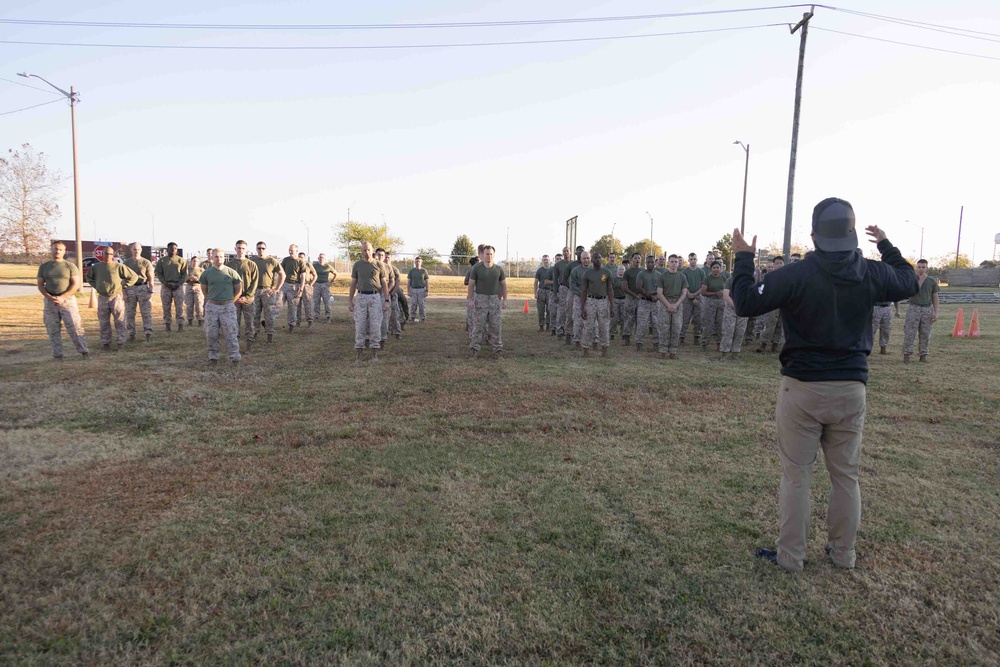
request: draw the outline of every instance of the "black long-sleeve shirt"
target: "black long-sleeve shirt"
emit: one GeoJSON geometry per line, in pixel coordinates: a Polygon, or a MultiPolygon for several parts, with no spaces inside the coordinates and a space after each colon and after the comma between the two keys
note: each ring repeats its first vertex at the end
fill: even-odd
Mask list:
{"type": "Polygon", "coordinates": [[[915,271],[887,239],[877,244],[883,261],[865,260],[859,250],[846,252],[825,252],[816,250],[800,261],[769,273],[758,284],[754,283],[753,253],[741,252],[736,254],[731,290],[737,316],[758,316],[775,309],[781,310],[785,341],[780,357],[782,374],[803,381],[868,381],[868,357],[873,347],[872,314],[874,303],[905,299],[919,291],[915,271]]]}

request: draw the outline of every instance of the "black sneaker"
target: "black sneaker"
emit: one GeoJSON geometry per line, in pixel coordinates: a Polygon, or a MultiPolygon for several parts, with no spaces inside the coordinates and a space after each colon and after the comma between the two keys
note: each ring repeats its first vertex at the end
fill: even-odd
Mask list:
{"type": "Polygon", "coordinates": [[[776,550],[772,549],[760,548],[755,551],[755,557],[766,561],[774,565],[778,565],[778,559],[776,550]]]}

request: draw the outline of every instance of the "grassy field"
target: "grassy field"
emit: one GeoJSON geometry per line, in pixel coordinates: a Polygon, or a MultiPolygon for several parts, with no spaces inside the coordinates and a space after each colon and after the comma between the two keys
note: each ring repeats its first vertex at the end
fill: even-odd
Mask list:
{"type": "MultiPolygon", "coordinates": [[[[431,301],[429,322],[409,326],[378,363],[351,364],[353,339],[344,299],[336,299],[334,322],[278,336],[249,355],[238,369],[207,370],[202,330],[163,333],[157,304],[155,339],[89,360],[51,361],[36,296],[0,300],[0,664],[485,664],[996,664],[1000,661],[999,606],[1000,454],[1000,305],[980,306],[981,340],[950,339],[955,309],[946,308],[932,340],[931,364],[901,364],[902,320],[896,320],[890,357],[873,356],[862,470],[863,519],[857,570],[835,570],[823,556],[826,482],[821,465],[815,478],[813,528],[805,574],[793,576],[751,557],[755,547],[772,545],[777,529],[778,466],[773,421],[779,364],[774,356],[749,353],[726,363],[686,346],[675,363],[614,346],[609,360],[587,359],[537,330],[535,317],[513,307],[505,313],[505,360],[469,360],[461,301],[431,301]]],[[[97,348],[95,314],[83,303],[89,342],[97,348]]]]}

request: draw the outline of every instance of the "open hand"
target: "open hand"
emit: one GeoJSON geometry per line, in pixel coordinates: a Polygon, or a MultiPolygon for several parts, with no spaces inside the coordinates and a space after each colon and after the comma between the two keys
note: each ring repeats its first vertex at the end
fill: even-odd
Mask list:
{"type": "Polygon", "coordinates": [[[887,239],[885,232],[880,229],[877,225],[872,225],[867,227],[866,228],[866,233],[871,237],[869,241],[876,244],[881,241],[887,239]]]}
{"type": "Polygon", "coordinates": [[[743,236],[738,229],[734,229],[732,236],[732,243],[731,248],[733,253],[746,252],[750,252],[756,254],[756,247],[757,237],[755,236],[750,244],[747,244],[743,236]]]}

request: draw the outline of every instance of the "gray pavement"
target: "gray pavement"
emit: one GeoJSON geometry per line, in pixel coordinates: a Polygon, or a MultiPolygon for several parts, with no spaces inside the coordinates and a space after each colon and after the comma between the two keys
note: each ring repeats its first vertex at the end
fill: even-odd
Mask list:
{"type": "Polygon", "coordinates": [[[20,285],[0,284],[0,298],[33,295],[31,294],[39,295],[38,290],[36,286],[32,285],[20,285]]]}

